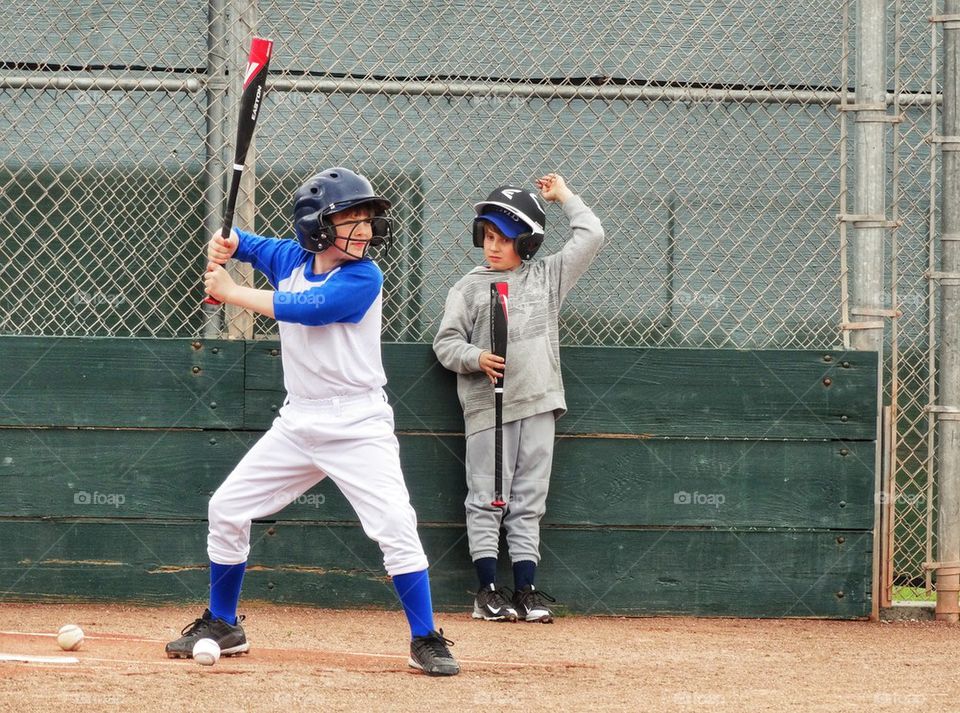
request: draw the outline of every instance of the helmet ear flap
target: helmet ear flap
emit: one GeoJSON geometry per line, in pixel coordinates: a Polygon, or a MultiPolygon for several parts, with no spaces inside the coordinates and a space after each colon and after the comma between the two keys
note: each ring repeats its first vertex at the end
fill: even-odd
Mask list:
{"type": "Polygon", "coordinates": [[[372,247],[378,247],[385,244],[389,247],[392,242],[393,235],[392,228],[392,221],[388,217],[380,215],[373,218],[371,222],[372,236],[369,245],[372,247]]]}
{"type": "Polygon", "coordinates": [[[526,260],[530,260],[536,253],[539,249],[544,239],[544,235],[541,233],[528,232],[517,237],[516,242],[516,250],[521,259],[526,260]]]}
{"type": "Polygon", "coordinates": [[[325,225],[325,221],[319,213],[314,213],[295,219],[295,230],[298,239],[304,249],[314,253],[319,252],[327,247],[330,234],[329,226],[325,225]]]}
{"type": "Polygon", "coordinates": [[[317,252],[320,252],[334,244],[336,237],[335,229],[333,225],[326,220],[325,217],[321,217],[318,222],[318,228],[314,235],[317,243],[317,252]]]}
{"type": "Polygon", "coordinates": [[[482,248],[484,243],[484,228],[483,223],[486,222],[479,218],[475,218],[473,222],[473,243],[475,247],[482,248]]]}

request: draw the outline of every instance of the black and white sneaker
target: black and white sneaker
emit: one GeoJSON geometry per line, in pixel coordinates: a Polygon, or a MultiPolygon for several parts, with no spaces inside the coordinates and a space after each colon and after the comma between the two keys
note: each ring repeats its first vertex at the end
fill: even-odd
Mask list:
{"type": "Polygon", "coordinates": [[[557,602],[554,598],[542,591],[538,590],[532,585],[528,585],[514,593],[513,602],[519,619],[528,622],[553,623],[553,614],[547,604],[557,602]]]}
{"type": "Polygon", "coordinates": [[[240,624],[244,617],[240,615],[236,625],[231,625],[221,619],[214,617],[208,608],[200,618],[183,628],[180,638],[167,644],[165,650],[168,657],[173,658],[192,658],[193,645],[200,639],[209,638],[217,642],[220,647],[222,656],[231,656],[249,652],[249,646],[243,629],[240,624]]]}
{"type": "Polygon", "coordinates": [[[476,619],[481,619],[486,621],[509,622],[515,622],[518,618],[517,612],[504,589],[498,589],[492,583],[478,590],[474,601],[472,617],[476,619]]]}
{"type": "Polygon", "coordinates": [[[451,676],[460,673],[460,666],[449,651],[448,646],[454,643],[444,637],[442,629],[438,631],[431,631],[428,635],[412,638],[409,662],[410,667],[422,670],[426,674],[434,676],[451,676]]]}

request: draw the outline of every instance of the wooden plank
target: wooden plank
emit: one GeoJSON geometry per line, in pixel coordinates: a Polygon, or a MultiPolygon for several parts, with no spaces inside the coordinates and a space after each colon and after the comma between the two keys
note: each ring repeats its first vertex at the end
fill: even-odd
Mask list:
{"type": "MultiPolygon", "coordinates": [[[[874,352],[625,348],[611,347],[567,347],[560,350],[569,413],[557,423],[558,432],[568,434],[648,434],[653,436],[875,440],[877,357],[874,352]]],[[[434,432],[463,432],[463,421],[456,393],[455,376],[438,365],[430,345],[387,343],[382,347],[390,397],[399,430],[434,432]]],[[[253,344],[256,358],[248,360],[247,389],[282,392],[282,378],[277,359],[268,356],[279,344],[260,342],[253,344]]],[[[248,420],[247,427],[265,427],[271,418],[260,406],[248,420]]],[[[257,395],[258,404],[282,402],[282,395],[257,395]]]]}
{"type": "Polygon", "coordinates": [[[864,617],[869,614],[871,597],[870,574],[872,535],[860,531],[806,532],[686,530],[647,531],[596,530],[587,538],[577,531],[558,530],[545,533],[542,588],[576,604],[577,611],[600,614],[690,614],[706,616],[811,617],[864,617]],[[563,580],[576,577],[577,584],[568,584],[563,580]]]}
{"type": "MultiPolygon", "coordinates": [[[[876,355],[869,353],[575,347],[562,350],[570,413],[557,424],[561,433],[649,434],[659,436],[780,438],[874,439],[876,355]]],[[[0,348],[10,366],[0,378],[0,386],[6,394],[0,425],[45,425],[150,427],[267,428],[283,395],[277,347],[268,342],[211,342],[196,350],[189,340],[75,339],[8,337],[0,340],[0,348]],[[252,410],[245,423],[242,419],[248,405],[252,410]]],[[[438,365],[428,344],[385,344],[384,361],[390,381],[388,388],[400,431],[461,432],[463,419],[456,399],[454,375],[438,365]]]]}
{"type": "Polygon", "coordinates": [[[223,341],[197,341],[178,339],[59,338],[13,336],[0,338],[0,352],[4,366],[0,374],[0,426],[91,426],[141,428],[237,428],[243,423],[243,343],[223,341]]]}
{"type": "Polygon", "coordinates": [[[572,347],[561,351],[569,414],[558,423],[558,430],[565,433],[651,434],[656,436],[856,439],[875,440],[877,409],[877,355],[873,352],[793,351],[784,350],[752,351],[697,349],[647,349],[572,347]]]}
{"type": "MultiPolygon", "coordinates": [[[[587,529],[546,529],[538,581],[567,611],[607,615],[676,614],[775,617],[865,617],[869,611],[871,534],[863,532],[587,529]]],[[[207,596],[205,529],[202,523],[138,523],[0,520],[0,574],[4,582],[0,599],[39,600],[127,600],[157,602],[191,601],[201,607],[207,596]]],[[[243,598],[342,607],[370,605],[397,608],[395,595],[383,571],[379,550],[356,526],[333,527],[296,523],[255,526],[252,537],[253,546],[243,598]]],[[[434,602],[439,610],[466,612],[476,585],[462,527],[421,528],[425,549],[430,557],[434,602]]]]}
{"type": "Polygon", "coordinates": [[[875,443],[858,441],[802,441],[637,440],[562,438],[557,442],[546,522],[553,524],[684,526],[835,528],[840,529],[872,529],[875,503],[873,474],[875,443]]]}
{"type": "MultiPolygon", "coordinates": [[[[551,489],[545,523],[560,525],[738,526],[849,529],[872,529],[874,504],[872,471],[875,443],[857,441],[730,441],[561,438],[557,443],[551,489]]],[[[0,516],[167,518],[205,519],[208,498],[261,434],[254,432],[226,432],[4,429],[0,434],[4,444],[4,459],[0,463],[0,516]]],[[[404,475],[421,523],[463,523],[465,490],[462,436],[400,435],[404,475]]],[[[275,517],[279,519],[315,521],[354,521],[356,515],[331,483],[321,483],[275,517]]]]}
{"type": "Polygon", "coordinates": [[[4,491],[2,515],[68,517],[177,518],[205,519],[208,498],[260,435],[236,431],[212,431],[52,429],[3,429],[0,433],[7,455],[0,465],[0,482],[4,491]]]}

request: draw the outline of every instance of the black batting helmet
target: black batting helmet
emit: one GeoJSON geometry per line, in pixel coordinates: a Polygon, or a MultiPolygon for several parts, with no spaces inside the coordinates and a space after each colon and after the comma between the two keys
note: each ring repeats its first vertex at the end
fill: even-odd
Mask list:
{"type": "Polygon", "coordinates": [[[308,179],[297,191],[294,198],[293,219],[296,236],[302,247],[309,252],[317,253],[333,245],[336,236],[334,227],[329,217],[334,214],[359,205],[372,204],[376,216],[371,220],[372,234],[369,245],[377,246],[392,241],[392,220],[384,214],[392,205],[387,199],[376,195],[369,180],[361,175],[343,167],[335,167],[326,170],[308,179]]]}
{"type": "Polygon", "coordinates": [[[473,225],[473,239],[475,247],[482,247],[484,238],[483,221],[489,222],[496,226],[505,237],[515,239],[516,250],[521,259],[528,260],[534,256],[543,242],[546,216],[545,212],[536,194],[532,191],[514,186],[506,185],[497,188],[491,192],[486,200],[475,204],[476,215],[473,225]]]}

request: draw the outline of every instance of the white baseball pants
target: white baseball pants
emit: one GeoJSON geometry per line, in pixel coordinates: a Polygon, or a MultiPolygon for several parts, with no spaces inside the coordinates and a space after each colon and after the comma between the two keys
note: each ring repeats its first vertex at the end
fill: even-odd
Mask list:
{"type": "Polygon", "coordinates": [[[240,564],[249,558],[251,521],[272,515],[288,505],[325,477],[330,477],[355,510],[365,533],[381,547],[386,571],[391,576],[424,570],[429,566],[417,532],[417,523],[400,467],[398,442],[394,433],[393,412],[381,388],[356,396],[322,400],[288,399],[268,432],[254,445],[213,495],[209,503],[208,555],[211,561],[222,564],[240,564]]]}

